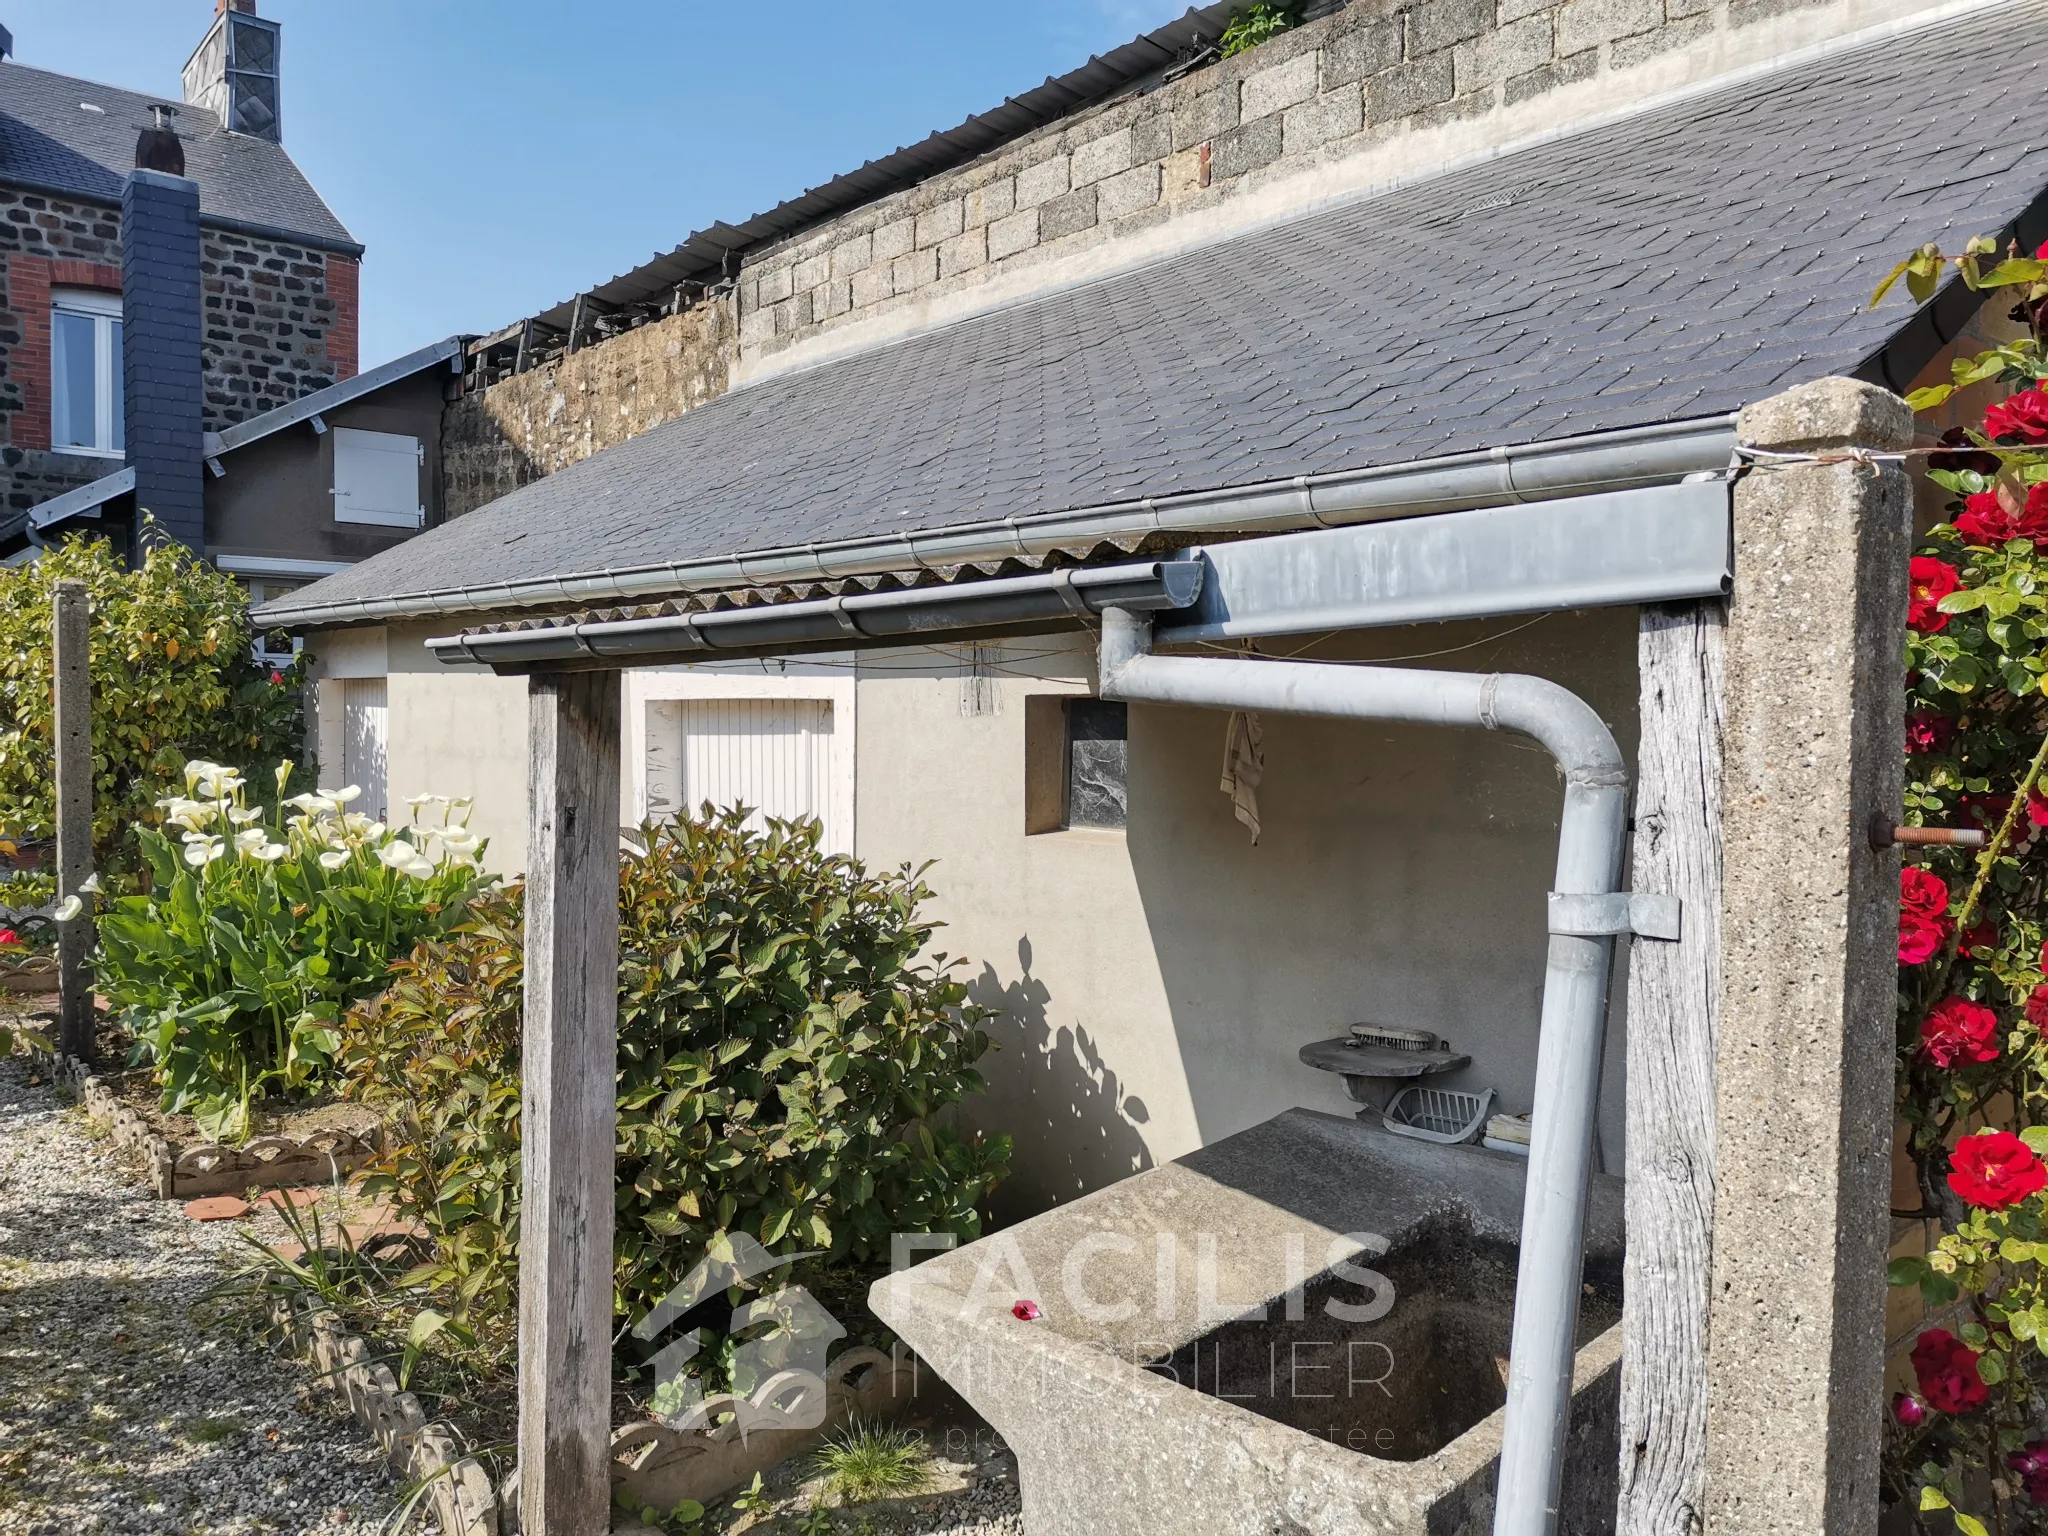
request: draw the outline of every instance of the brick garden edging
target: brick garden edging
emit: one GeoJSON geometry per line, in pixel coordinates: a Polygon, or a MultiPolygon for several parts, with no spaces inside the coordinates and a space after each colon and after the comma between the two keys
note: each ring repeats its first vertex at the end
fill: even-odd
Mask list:
{"type": "Polygon", "coordinates": [[[54,1069],[59,1080],[72,1087],[90,1116],[110,1124],[116,1143],[142,1159],[150,1189],[160,1199],[180,1199],[261,1188],[327,1184],[373,1159],[381,1143],[381,1133],[361,1134],[328,1127],[298,1136],[260,1136],[237,1148],[206,1142],[179,1148],[158,1133],[139,1113],[116,1098],[105,1082],[77,1059],[59,1055],[54,1069]]]}
{"type": "Polygon", "coordinates": [[[375,1356],[365,1339],[349,1331],[331,1309],[279,1298],[272,1303],[272,1322],[284,1331],[299,1359],[316,1368],[315,1386],[346,1401],[353,1415],[377,1440],[393,1470],[409,1484],[423,1485],[443,1536],[501,1536],[498,1501],[486,1471],[475,1457],[465,1454],[450,1426],[428,1420],[415,1394],[401,1389],[389,1365],[375,1356]]]}

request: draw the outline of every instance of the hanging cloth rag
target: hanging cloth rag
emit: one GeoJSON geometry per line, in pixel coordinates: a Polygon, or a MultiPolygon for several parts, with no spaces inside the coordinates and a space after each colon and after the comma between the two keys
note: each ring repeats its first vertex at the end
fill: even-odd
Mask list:
{"type": "Polygon", "coordinates": [[[1256,712],[1232,711],[1227,723],[1221,791],[1231,796],[1236,819],[1249,829],[1256,847],[1260,835],[1260,819],[1256,793],[1264,772],[1263,732],[1259,717],[1256,712]]]}

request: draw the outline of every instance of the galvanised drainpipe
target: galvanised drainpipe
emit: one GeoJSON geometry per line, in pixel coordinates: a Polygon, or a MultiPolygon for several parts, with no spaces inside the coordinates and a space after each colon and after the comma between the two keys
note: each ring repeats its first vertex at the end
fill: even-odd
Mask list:
{"type": "Polygon", "coordinates": [[[1593,708],[1567,689],[1533,676],[1152,655],[1151,620],[1111,608],[1103,613],[1099,692],[1105,698],[1227,710],[1251,710],[1514,731],[1544,744],[1564,772],[1565,786],[1544,986],[1494,1536],[1548,1536],[1556,1527],[1570,1403],[1583,1252],[1583,1230],[1604,1038],[1606,994],[1615,934],[1628,926],[1629,899],[1617,892],[1625,830],[1627,769],[1612,735],[1593,708]]]}

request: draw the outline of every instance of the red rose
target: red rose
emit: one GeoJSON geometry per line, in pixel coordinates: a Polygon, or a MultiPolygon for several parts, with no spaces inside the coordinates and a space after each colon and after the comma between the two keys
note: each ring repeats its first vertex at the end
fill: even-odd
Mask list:
{"type": "Polygon", "coordinates": [[[1990,1008],[1952,995],[1938,1003],[1923,1021],[1920,1030],[1922,1060],[1947,1070],[1959,1063],[1982,1063],[1996,1059],[1999,1053],[1997,1016],[1990,1008]]]}
{"type": "Polygon", "coordinates": [[[2006,1208],[2048,1187],[2048,1169],[2020,1137],[2004,1131],[1991,1131],[1960,1139],[1952,1153],[1948,1184],[1955,1193],[1974,1206],[1995,1210],[2006,1208]]]}
{"type": "Polygon", "coordinates": [[[1985,418],[1985,431],[1991,438],[2030,444],[2048,442],[2048,396],[2037,387],[2016,394],[1988,408],[1985,418]]]}
{"type": "Polygon", "coordinates": [[[2016,537],[2015,520],[2003,504],[1995,491],[1986,491],[1966,497],[1964,512],[1955,518],[1954,526],[1967,544],[1995,548],[2016,537]]]}
{"type": "Polygon", "coordinates": [[[1957,590],[1961,579],[1955,567],[1942,560],[1928,556],[1916,556],[1911,559],[1909,569],[1910,594],[1908,626],[1921,633],[1937,633],[1947,626],[1951,616],[1938,610],[1938,605],[1942,598],[1957,590]]]}
{"type": "Polygon", "coordinates": [[[1993,831],[2001,824],[2012,802],[2012,795],[1974,795],[1966,792],[1957,797],[1957,809],[1986,831],[1993,831]]]}
{"type": "Polygon", "coordinates": [[[1996,922],[1988,919],[1963,931],[1958,942],[1958,955],[1963,958],[1974,958],[1979,949],[1995,949],[1999,937],[1996,922]]]}
{"type": "Polygon", "coordinates": [[[12,944],[18,942],[18,936],[15,930],[8,928],[0,928],[0,944],[12,944]]]}
{"type": "Polygon", "coordinates": [[[2034,987],[2024,1008],[2025,1017],[2039,1029],[2048,1030],[2048,984],[2034,987]]]}
{"type": "Polygon", "coordinates": [[[2038,787],[2030,787],[2026,804],[2026,815],[2030,824],[2036,827],[2048,827],[2048,799],[2038,787]]]}
{"type": "Polygon", "coordinates": [[[1916,966],[1924,963],[1940,952],[1952,928],[1947,918],[1931,918],[1919,913],[1901,911],[1899,919],[1897,962],[1903,966],[1916,966]]]}
{"type": "Polygon", "coordinates": [[[1932,453],[1927,460],[1929,469],[1955,471],[1971,471],[1994,478],[2003,466],[1999,456],[1976,448],[1965,428],[1955,427],[1943,433],[1939,441],[1944,448],[1955,451],[1932,453]]]}
{"type": "Polygon", "coordinates": [[[284,681],[282,670],[273,670],[270,676],[269,680],[272,685],[281,685],[284,681]]]}
{"type": "Polygon", "coordinates": [[[1920,1336],[1910,1356],[1922,1397],[1936,1409],[1953,1414],[1968,1412],[1986,1402],[1990,1391],[1978,1373],[1978,1354],[1944,1329],[1929,1329],[1920,1336]]]}
{"type": "Polygon", "coordinates": [[[1940,916],[1946,914],[1950,900],[1950,894],[1945,882],[1938,874],[1919,866],[1907,865],[1900,869],[1900,904],[1902,910],[1928,916],[1940,916]]]}
{"type": "Polygon", "coordinates": [[[1894,1397],[1892,1407],[1894,1416],[1901,1425],[1908,1428],[1916,1427],[1925,1421],[1927,1411],[1925,1404],[1911,1394],[1901,1393],[1894,1397]]]}
{"type": "Polygon", "coordinates": [[[1931,711],[1910,711],[1906,718],[1906,751],[1910,754],[1943,751],[1950,745],[1955,732],[1954,722],[1947,717],[1931,711]]]}

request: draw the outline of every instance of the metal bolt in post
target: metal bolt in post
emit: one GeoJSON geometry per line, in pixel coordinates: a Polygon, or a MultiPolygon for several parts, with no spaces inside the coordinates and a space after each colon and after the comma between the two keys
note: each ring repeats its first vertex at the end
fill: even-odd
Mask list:
{"type": "Polygon", "coordinates": [[[89,659],[90,601],[83,581],[61,580],[55,584],[53,611],[53,730],[56,760],[57,894],[60,900],[77,893],[85,905],[77,917],[58,926],[60,1049],[76,1061],[91,1063],[94,1028],[91,979],[85,962],[93,946],[92,896],[80,890],[92,874],[92,757],[89,659]]]}

